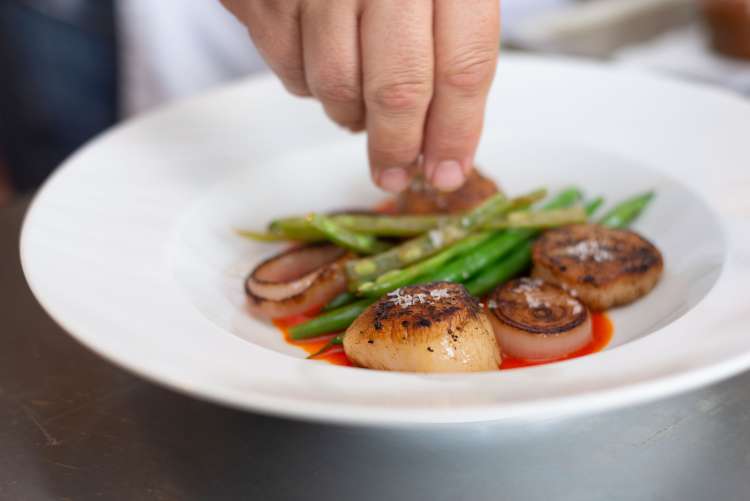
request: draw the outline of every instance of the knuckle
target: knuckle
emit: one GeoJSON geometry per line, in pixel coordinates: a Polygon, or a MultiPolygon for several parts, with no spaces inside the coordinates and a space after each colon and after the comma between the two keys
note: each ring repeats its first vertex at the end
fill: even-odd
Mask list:
{"type": "Polygon", "coordinates": [[[289,54],[284,54],[276,57],[273,66],[274,71],[283,79],[286,81],[305,82],[305,72],[304,68],[297,59],[299,59],[289,54]]]}
{"type": "Polygon", "coordinates": [[[353,84],[327,80],[321,82],[316,86],[315,93],[317,98],[324,102],[346,104],[359,102],[361,98],[361,92],[359,86],[353,84]]]}
{"type": "Polygon", "coordinates": [[[427,107],[432,95],[432,86],[429,80],[413,79],[415,80],[402,80],[384,83],[374,86],[368,98],[368,102],[371,106],[384,113],[398,115],[415,113],[427,107]]]}
{"type": "Polygon", "coordinates": [[[309,92],[306,83],[304,69],[300,66],[292,64],[284,64],[282,63],[274,65],[274,71],[282,81],[289,92],[295,95],[302,96],[309,96],[309,92]]]}
{"type": "Polygon", "coordinates": [[[324,106],[327,116],[340,126],[345,128],[353,132],[361,131],[363,126],[363,119],[355,113],[351,113],[350,110],[343,111],[334,109],[324,106]]]}
{"type": "Polygon", "coordinates": [[[442,84],[469,94],[479,94],[488,87],[493,77],[496,63],[497,49],[492,45],[482,44],[480,45],[470,46],[458,52],[458,54],[448,61],[440,76],[440,80],[442,84]]]}
{"type": "Polygon", "coordinates": [[[309,97],[312,95],[307,88],[303,85],[294,83],[295,84],[289,83],[285,83],[285,87],[289,93],[295,96],[300,97],[309,97]]]}
{"type": "Polygon", "coordinates": [[[290,79],[281,77],[283,83],[288,92],[296,96],[303,97],[307,97],[311,95],[310,92],[305,83],[304,80],[294,79],[290,79]]]}

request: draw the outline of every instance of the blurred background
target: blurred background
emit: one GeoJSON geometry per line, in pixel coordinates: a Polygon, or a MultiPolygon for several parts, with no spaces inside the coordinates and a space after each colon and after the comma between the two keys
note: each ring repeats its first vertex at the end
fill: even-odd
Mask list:
{"type": "MultiPolygon", "coordinates": [[[[27,193],[35,189],[61,161],[88,139],[122,119],[158,105],[264,69],[264,65],[252,47],[243,28],[213,0],[1,0],[0,11],[0,205],[9,205],[13,193],[27,193]]],[[[504,42],[509,49],[604,59],[719,85],[750,95],[750,0],[504,0],[504,42]]]]}

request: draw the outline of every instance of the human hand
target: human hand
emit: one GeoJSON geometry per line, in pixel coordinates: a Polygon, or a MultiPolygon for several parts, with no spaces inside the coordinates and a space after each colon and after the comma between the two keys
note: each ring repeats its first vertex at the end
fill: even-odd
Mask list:
{"type": "Polygon", "coordinates": [[[302,96],[313,96],[320,100],[327,114],[337,123],[354,131],[367,130],[371,170],[374,182],[388,191],[399,192],[407,188],[412,177],[419,171],[437,188],[448,191],[461,187],[471,169],[482,129],[486,99],[494,75],[499,47],[499,0],[220,0],[247,27],[259,51],[290,92],[302,96]]]}

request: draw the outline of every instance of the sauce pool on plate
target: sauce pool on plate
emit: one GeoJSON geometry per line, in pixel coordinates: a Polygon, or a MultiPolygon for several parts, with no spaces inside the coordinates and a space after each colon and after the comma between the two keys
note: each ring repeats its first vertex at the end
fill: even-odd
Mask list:
{"type": "MultiPolygon", "coordinates": [[[[544,364],[577,358],[602,351],[611,341],[614,330],[613,325],[606,313],[592,313],[593,340],[585,347],[563,358],[543,362],[522,360],[504,356],[500,370],[507,370],[544,364]]],[[[320,312],[318,310],[274,321],[274,325],[281,330],[287,343],[303,350],[310,355],[317,353],[334,338],[336,334],[327,335],[308,340],[300,341],[292,339],[288,331],[290,327],[314,318],[320,312]]],[[[347,358],[341,345],[333,347],[322,355],[315,356],[315,360],[325,361],[333,365],[346,366],[353,366],[347,358]]]]}
{"type": "MultiPolygon", "coordinates": [[[[318,337],[308,340],[294,340],[290,335],[288,329],[296,325],[312,319],[316,317],[320,310],[320,308],[307,313],[276,320],[272,323],[281,330],[287,343],[298,348],[302,349],[309,355],[313,355],[317,353],[327,345],[338,333],[318,337]]],[[[344,352],[343,346],[337,345],[324,353],[315,357],[315,360],[324,361],[328,362],[334,365],[345,366],[352,366],[344,352]]]]}
{"type": "Polygon", "coordinates": [[[555,362],[577,358],[602,351],[610,342],[613,336],[614,329],[611,321],[605,313],[597,312],[591,314],[593,339],[590,343],[579,350],[571,354],[561,358],[549,361],[530,361],[503,356],[503,360],[501,370],[506,370],[545,364],[555,362]]]}

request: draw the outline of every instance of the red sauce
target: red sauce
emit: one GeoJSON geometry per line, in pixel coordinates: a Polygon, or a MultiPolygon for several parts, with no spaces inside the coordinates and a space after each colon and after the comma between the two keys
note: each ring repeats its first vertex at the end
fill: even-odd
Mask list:
{"type": "MultiPolygon", "coordinates": [[[[328,344],[330,340],[336,337],[336,333],[302,341],[292,339],[289,333],[288,329],[313,318],[319,313],[320,308],[310,312],[281,319],[275,320],[274,325],[282,331],[287,343],[296,347],[303,349],[309,356],[317,353],[328,344]]],[[[344,353],[343,346],[337,345],[324,353],[315,357],[315,360],[326,361],[334,365],[347,366],[352,365],[344,353]]]]}
{"type": "Polygon", "coordinates": [[[593,339],[588,345],[569,355],[555,360],[539,362],[513,358],[508,356],[503,356],[503,361],[500,370],[505,370],[546,364],[580,357],[601,351],[609,344],[613,336],[613,325],[608,316],[604,313],[592,313],[592,320],[593,339]]]}
{"type": "MultiPolygon", "coordinates": [[[[610,343],[614,331],[612,322],[605,313],[592,313],[593,339],[591,343],[579,350],[563,358],[541,362],[518,359],[503,355],[503,362],[500,370],[507,370],[551,363],[580,357],[601,351],[610,343]]],[[[318,314],[319,310],[316,310],[303,314],[273,321],[275,325],[283,332],[286,342],[294,346],[302,349],[310,355],[315,354],[338,334],[331,334],[303,341],[293,340],[289,334],[288,329],[293,326],[313,318],[318,314]]],[[[325,353],[314,358],[318,360],[326,361],[334,365],[345,366],[353,366],[347,358],[341,345],[333,347],[325,353]]]]}

